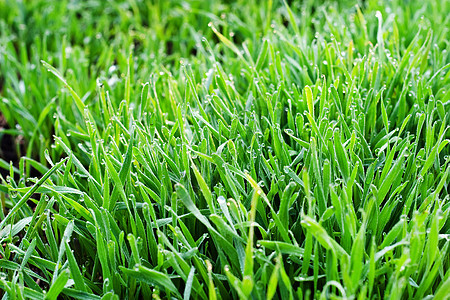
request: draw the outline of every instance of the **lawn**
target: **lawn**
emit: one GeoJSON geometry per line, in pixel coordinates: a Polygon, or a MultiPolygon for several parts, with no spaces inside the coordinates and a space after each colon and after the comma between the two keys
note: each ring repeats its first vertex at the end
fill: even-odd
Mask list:
{"type": "Polygon", "coordinates": [[[357,1],[332,1],[236,0],[232,1],[172,0],[0,0],[0,296],[4,299],[296,299],[450,299],[450,54],[450,1],[427,0],[357,1]]]}

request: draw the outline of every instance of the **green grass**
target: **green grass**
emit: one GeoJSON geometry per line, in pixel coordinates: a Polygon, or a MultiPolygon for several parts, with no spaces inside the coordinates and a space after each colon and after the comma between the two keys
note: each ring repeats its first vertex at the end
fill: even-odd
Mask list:
{"type": "Polygon", "coordinates": [[[0,158],[0,165],[8,175],[1,178],[0,241],[0,294],[5,299],[135,299],[139,298],[214,299],[366,299],[450,299],[450,145],[450,63],[449,46],[450,2],[446,1],[353,1],[228,1],[89,1],[0,0],[0,111],[10,128],[0,129],[0,138],[11,136],[22,143],[14,150],[21,158],[16,163],[0,158]]]}

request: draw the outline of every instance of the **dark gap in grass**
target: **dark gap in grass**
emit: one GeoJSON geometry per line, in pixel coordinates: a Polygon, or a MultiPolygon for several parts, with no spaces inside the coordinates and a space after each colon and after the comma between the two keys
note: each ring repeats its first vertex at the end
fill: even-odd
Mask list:
{"type": "MultiPolygon", "coordinates": [[[[15,168],[19,168],[20,158],[26,154],[26,142],[23,137],[20,135],[16,137],[10,134],[0,134],[0,158],[4,160],[8,163],[12,163],[15,168]]],[[[34,193],[26,203],[33,211],[37,205],[34,201],[39,201],[40,194],[34,193]]],[[[3,115],[0,110],[0,129],[10,129],[9,125],[6,121],[3,115]]],[[[43,175],[40,172],[32,166],[30,166],[30,177],[39,177],[43,175]]],[[[9,169],[0,168],[0,173],[3,178],[11,175],[9,169]]],[[[14,173],[13,181],[18,181],[20,178],[20,174],[14,173]]],[[[10,197],[7,193],[6,198],[10,197]]],[[[10,210],[6,209],[6,213],[10,210]]]]}
{"type": "MultiPolygon", "coordinates": [[[[35,281],[36,283],[41,289],[46,290],[49,288],[49,284],[42,281],[38,278],[35,281]]],[[[43,277],[44,277],[42,271],[39,269],[33,266],[30,269],[37,274],[43,277]]]]}
{"type": "Polygon", "coordinates": [[[290,23],[289,22],[289,21],[283,14],[282,19],[282,25],[286,28],[288,28],[290,23]]]}
{"type": "MultiPolygon", "coordinates": [[[[0,157],[7,162],[12,161],[14,166],[18,168],[19,159],[17,153],[17,146],[13,136],[10,134],[4,134],[4,133],[0,135],[0,157]]],[[[6,130],[11,128],[7,123],[3,115],[0,110],[0,129],[4,129],[6,130]]],[[[9,170],[1,168],[0,173],[4,178],[9,175],[9,170]]],[[[15,179],[19,178],[18,174],[15,179]]]]}
{"type": "Polygon", "coordinates": [[[190,55],[193,56],[197,56],[197,51],[196,47],[192,47],[190,50],[190,55]]]}
{"type": "MultiPolygon", "coordinates": [[[[33,211],[34,212],[37,205],[34,201],[30,200],[29,200],[26,202],[27,204],[33,211]]],[[[35,199],[33,200],[38,200],[38,198],[39,194],[34,194],[29,198],[35,199]]]]}
{"type": "Polygon", "coordinates": [[[173,54],[173,44],[172,40],[168,40],[167,42],[166,40],[166,52],[167,56],[169,56],[173,54]]]}
{"type": "Polygon", "coordinates": [[[234,31],[234,34],[232,36],[232,40],[234,44],[241,45],[243,42],[244,44],[245,39],[244,34],[241,33],[243,32],[238,31],[234,31]]]}

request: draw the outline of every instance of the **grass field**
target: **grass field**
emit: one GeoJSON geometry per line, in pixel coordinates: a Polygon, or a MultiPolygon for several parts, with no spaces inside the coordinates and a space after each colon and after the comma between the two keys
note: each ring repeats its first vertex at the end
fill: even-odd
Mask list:
{"type": "Polygon", "coordinates": [[[296,299],[450,299],[450,90],[450,1],[427,0],[357,1],[321,1],[241,0],[231,1],[131,0],[125,1],[91,0],[0,0],[0,197],[0,295],[5,299],[296,299]]]}

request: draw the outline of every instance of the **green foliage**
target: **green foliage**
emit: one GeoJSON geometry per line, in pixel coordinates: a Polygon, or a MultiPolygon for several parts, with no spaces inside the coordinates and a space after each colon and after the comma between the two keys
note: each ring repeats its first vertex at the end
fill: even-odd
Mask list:
{"type": "Polygon", "coordinates": [[[450,88],[449,21],[450,2],[430,1],[364,1],[355,6],[351,1],[224,1],[42,1],[0,1],[0,112],[11,127],[0,129],[0,136],[24,137],[25,143],[17,165],[0,159],[0,166],[10,175],[1,178],[0,241],[0,289],[7,299],[78,299],[197,298],[289,299],[330,298],[449,299],[450,197],[449,193],[450,153],[450,88]]]}

